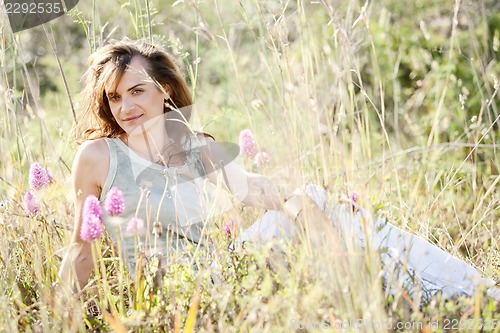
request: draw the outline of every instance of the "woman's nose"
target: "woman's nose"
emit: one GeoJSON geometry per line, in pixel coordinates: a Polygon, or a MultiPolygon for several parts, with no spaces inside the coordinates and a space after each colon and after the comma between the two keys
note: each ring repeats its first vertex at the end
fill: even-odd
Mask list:
{"type": "Polygon", "coordinates": [[[134,108],[134,106],[133,102],[130,98],[122,97],[122,110],[124,111],[128,111],[134,108]]]}

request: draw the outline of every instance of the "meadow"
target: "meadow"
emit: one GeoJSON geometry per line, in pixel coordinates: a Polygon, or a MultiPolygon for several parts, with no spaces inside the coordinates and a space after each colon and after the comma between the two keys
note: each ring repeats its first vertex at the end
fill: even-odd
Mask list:
{"type": "Polygon", "coordinates": [[[83,0],[69,13],[42,26],[12,34],[6,14],[1,8],[0,36],[0,332],[296,332],[441,332],[465,330],[463,323],[482,323],[467,331],[500,333],[500,305],[487,297],[482,289],[473,297],[424,299],[422,293],[392,292],[385,288],[376,251],[359,247],[350,235],[342,235],[346,243],[342,250],[324,245],[313,249],[307,239],[273,242],[263,247],[234,251],[230,241],[265,212],[240,205],[222,216],[214,216],[209,230],[212,249],[192,249],[191,263],[198,262],[198,270],[172,256],[172,264],[161,274],[154,261],[134,278],[127,272],[106,235],[95,245],[99,264],[87,287],[75,297],[57,297],[58,269],[74,225],[71,191],[71,166],[77,147],[73,130],[79,114],[81,79],[90,53],[111,39],[146,39],[162,45],[178,60],[192,91],[196,108],[195,124],[221,141],[237,143],[240,131],[251,129],[260,150],[269,153],[270,162],[261,166],[241,157],[236,160],[250,171],[258,172],[291,189],[307,183],[318,183],[328,191],[330,206],[347,201],[355,191],[362,207],[425,239],[476,267],[483,275],[500,282],[500,98],[500,5],[494,0],[337,1],[121,0],[108,1],[83,0]],[[28,171],[33,161],[50,170],[51,184],[37,194],[41,207],[37,215],[27,215],[22,202],[28,188],[28,171]],[[231,218],[237,222],[229,237],[224,227],[231,218]],[[211,261],[221,268],[215,272],[211,261]]]}

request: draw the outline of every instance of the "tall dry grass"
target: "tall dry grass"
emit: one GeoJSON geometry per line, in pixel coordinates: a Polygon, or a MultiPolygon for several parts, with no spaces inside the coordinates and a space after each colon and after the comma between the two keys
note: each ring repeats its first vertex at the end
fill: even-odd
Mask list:
{"type": "MultiPolygon", "coordinates": [[[[499,272],[498,123],[498,59],[488,54],[487,1],[478,5],[457,1],[429,19],[422,8],[416,14],[415,32],[408,32],[408,39],[445,36],[434,51],[444,55],[439,57],[423,47],[413,54],[404,49],[410,42],[394,40],[394,30],[403,26],[396,13],[405,13],[395,2],[361,3],[259,1],[241,2],[186,0],[166,3],[155,1],[82,2],[67,16],[28,31],[11,34],[4,12],[0,25],[1,107],[0,217],[0,331],[193,331],[291,331],[308,323],[307,331],[336,330],[327,324],[341,321],[381,323],[414,323],[399,331],[426,331],[431,321],[453,319],[498,320],[498,306],[480,294],[450,302],[437,297],[428,302],[400,291],[393,295],[382,288],[382,275],[376,252],[360,248],[351,235],[341,235],[345,242],[341,250],[330,243],[315,248],[307,241],[278,241],[258,249],[232,251],[223,231],[226,216],[215,218],[211,232],[213,250],[199,249],[191,260],[199,263],[197,271],[189,264],[172,264],[160,278],[153,261],[140,279],[131,277],[114,255],[108,238],[97,244],[98,268],[87,289],[76,297],[56,298],[57,270],[72,229],[73,214],[69,185],[70,166],[76,147],[71,133],[78,104],[79,80],[89,53],[112,38],[143,38],[163,44],[178,58],[194,93],[200,123],[221,141],[236,142],[240,129],[251,128],[261,149],[271,154],[271,163],[261,170],[245,159],[238,161],[250,170],[265,174],[291,189],[306,183],[318,183],[328,189],[330,208],[355,190],[361,196],[361,205],[473,264],[484,275],[498,280],[499,272]],[[35,160],[52,169],[54,182],[41,194],[42,212],[36,219],[25,216],[22,206],[29,165],[35,160]],[[466,70],[473,74],[473,91],[460,82],[457,59],[468,58],[466,70]],[[411,90],[400,77],[415,76],[411,90]],[[411,73],[404,67],[414,61],[411,73]]],[[[243,228],[264,212],[242,207],[237,212],[243,228]]],[[[390,330],[387,326],[364,326],[363,332],[390,330]]]]}

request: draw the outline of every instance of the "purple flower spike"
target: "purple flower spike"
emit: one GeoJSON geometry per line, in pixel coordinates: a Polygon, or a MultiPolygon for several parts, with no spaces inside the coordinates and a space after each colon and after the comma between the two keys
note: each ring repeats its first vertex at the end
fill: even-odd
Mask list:
{"type": "Polygon", "coordinates": [[[86,198],[83,209],[82,214],[82,224],[80,232],[81,239],[85,241],[92,241],[100,238],[102,233],[102,218],[103,214],[96,196],[91,194],[86,198]]]}
{"type": "Polygon", "coordinates": [[[28,215],[32,215],[37,213],[40,209],[40,205],[37,198],[36,197],[31,191],[27,191],[24,197],[24,205],[25,213],[28,215]]]}
{"type": "Polygon", "coordinates": [[[233,219],[229,219],[227,223],[225,225],[225,232],[227,237],[230,238],[231,238],[232,234],[232,230],[235,226],[236,224],[234,220],[233,219]]]}
{"type": "Polygon", "coordinates": [[[253,158],[257,153],[257,146],[254,137],[252,133],[249,129],[244,129],[246,130],[241,131],[239,137],[240,154],[245,157],[253,158]]]}
{"type": "Polygon", "coordinates": [[[100,238],[102,234],[102,223],[100,219],[96,216],[94,215],[90,215],[82,225],[81,230],[81,235],[82,240],[89,242],[100,238]]]}
{"type": "Polygon", "coordinates": [[[91,194],[86,199],[84,204],[83,211],[82,213],[84,218],[87,215],[94,215],[98,217],[98,218],[102,220],[103,214],[102,210],[101,209],[99,201],[95,195],[91,194]]]}
{"type": "Polygon", "coordinates": [[[43,188],[47,186],[50,182],[50,180],[46,170],[37,162],[35,162],[31,164],[29,172],[29,184],[31,189],[34,190],[38,190],[43,188]]]}
{"type": "Polygon", "coordinates": [[[115,187],[114,187],[107,193],[104,205],[105,209],[110,216],[116,216],[120,215],[123,211],[125,207],[124,199],[122,191],[115,187]]]}
{"type": "Polygon", "coordinates": [[[133,235],[136,235],[141,234],[144,228],[144,221],[141,219],[136,217],[132,217],[127,226],[127,232],[133,235]]]}
{"type": "Polygon", "coordinates": [[[350,200],[354,203],[352,203],[352,208],[353,212],[356,211],[359,199],[359,196],[357,192],[352,192],[350,196],[350,200]]]}
{"type": "Polygon", "coordinates": [[[255,163],[258,167],[262,167],[270,161],[270,157],[268,153],[264,152],[260,152],[256,154],[254,158],[254,165],[255,163]]]}

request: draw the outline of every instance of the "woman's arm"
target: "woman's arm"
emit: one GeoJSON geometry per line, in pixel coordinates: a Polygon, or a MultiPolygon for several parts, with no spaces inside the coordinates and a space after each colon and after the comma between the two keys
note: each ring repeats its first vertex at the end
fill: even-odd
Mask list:
{"type": "Polygon", "coordinates": [[[91,243],[83,241],[80,236],[81,225],[82,221],[82,211],[84,202],[88,195],[93,194],[99,197],[103,185],[109,169],[109,151],[106,142],[101,139],[98,140],[88,141],[81,145],[75,157],[72,168],[72,179],[75,208],[75,220],[74,229],[70,244],[63,259],[59,272],[59,276],[63,285],[70,288],[74,293],[85,286],[94,267],[94,263],[91,251],[91,243]]]}
{"type": "MultiPolygon", "coordinates": [[[[297,190],[292,193],[284,190],[282,195],[275,184],[269,179],[261,174],[249,173],[232,161],[223,167],[225,161],[230,161],[224,156],[224,152],[219,150],[216,144],[207,144],[210,149],[202,154],[202,161],[207,171],[208,175],[210,181],[216,183],[222,172],[224,182],[230,191],[237,199],[245,204],[260,208],[282,210],[293,221],[297,223],[300,230],[311,240],[312,244],[318,245],[335,243],[336,237],[332,225],[327,217],[324,213],[310,197],[303,191],[297,190]],[[215,163],[212,161],[219,161],[219,163],[215,163]],[[220,167],[213,167],[217,164],[220,167]]],[[[211,143],[215,142],[211,138],[207,138],[206,141],[211,143]]]]}
{"type": "Polygon", "coordinates": [[[208,178],[213,183],[217,183],[221,176],[226,187],[234,196],[239,201],[247,205],[259,208],[278,210],[282,208],[285,199],[292,195],[286,189],[278,187],[268,178],[260,174],[248,172],[231,160],[212,138],[205,137],[206,144],[202,152],[202,162],[207,173],[208,178]]]}

